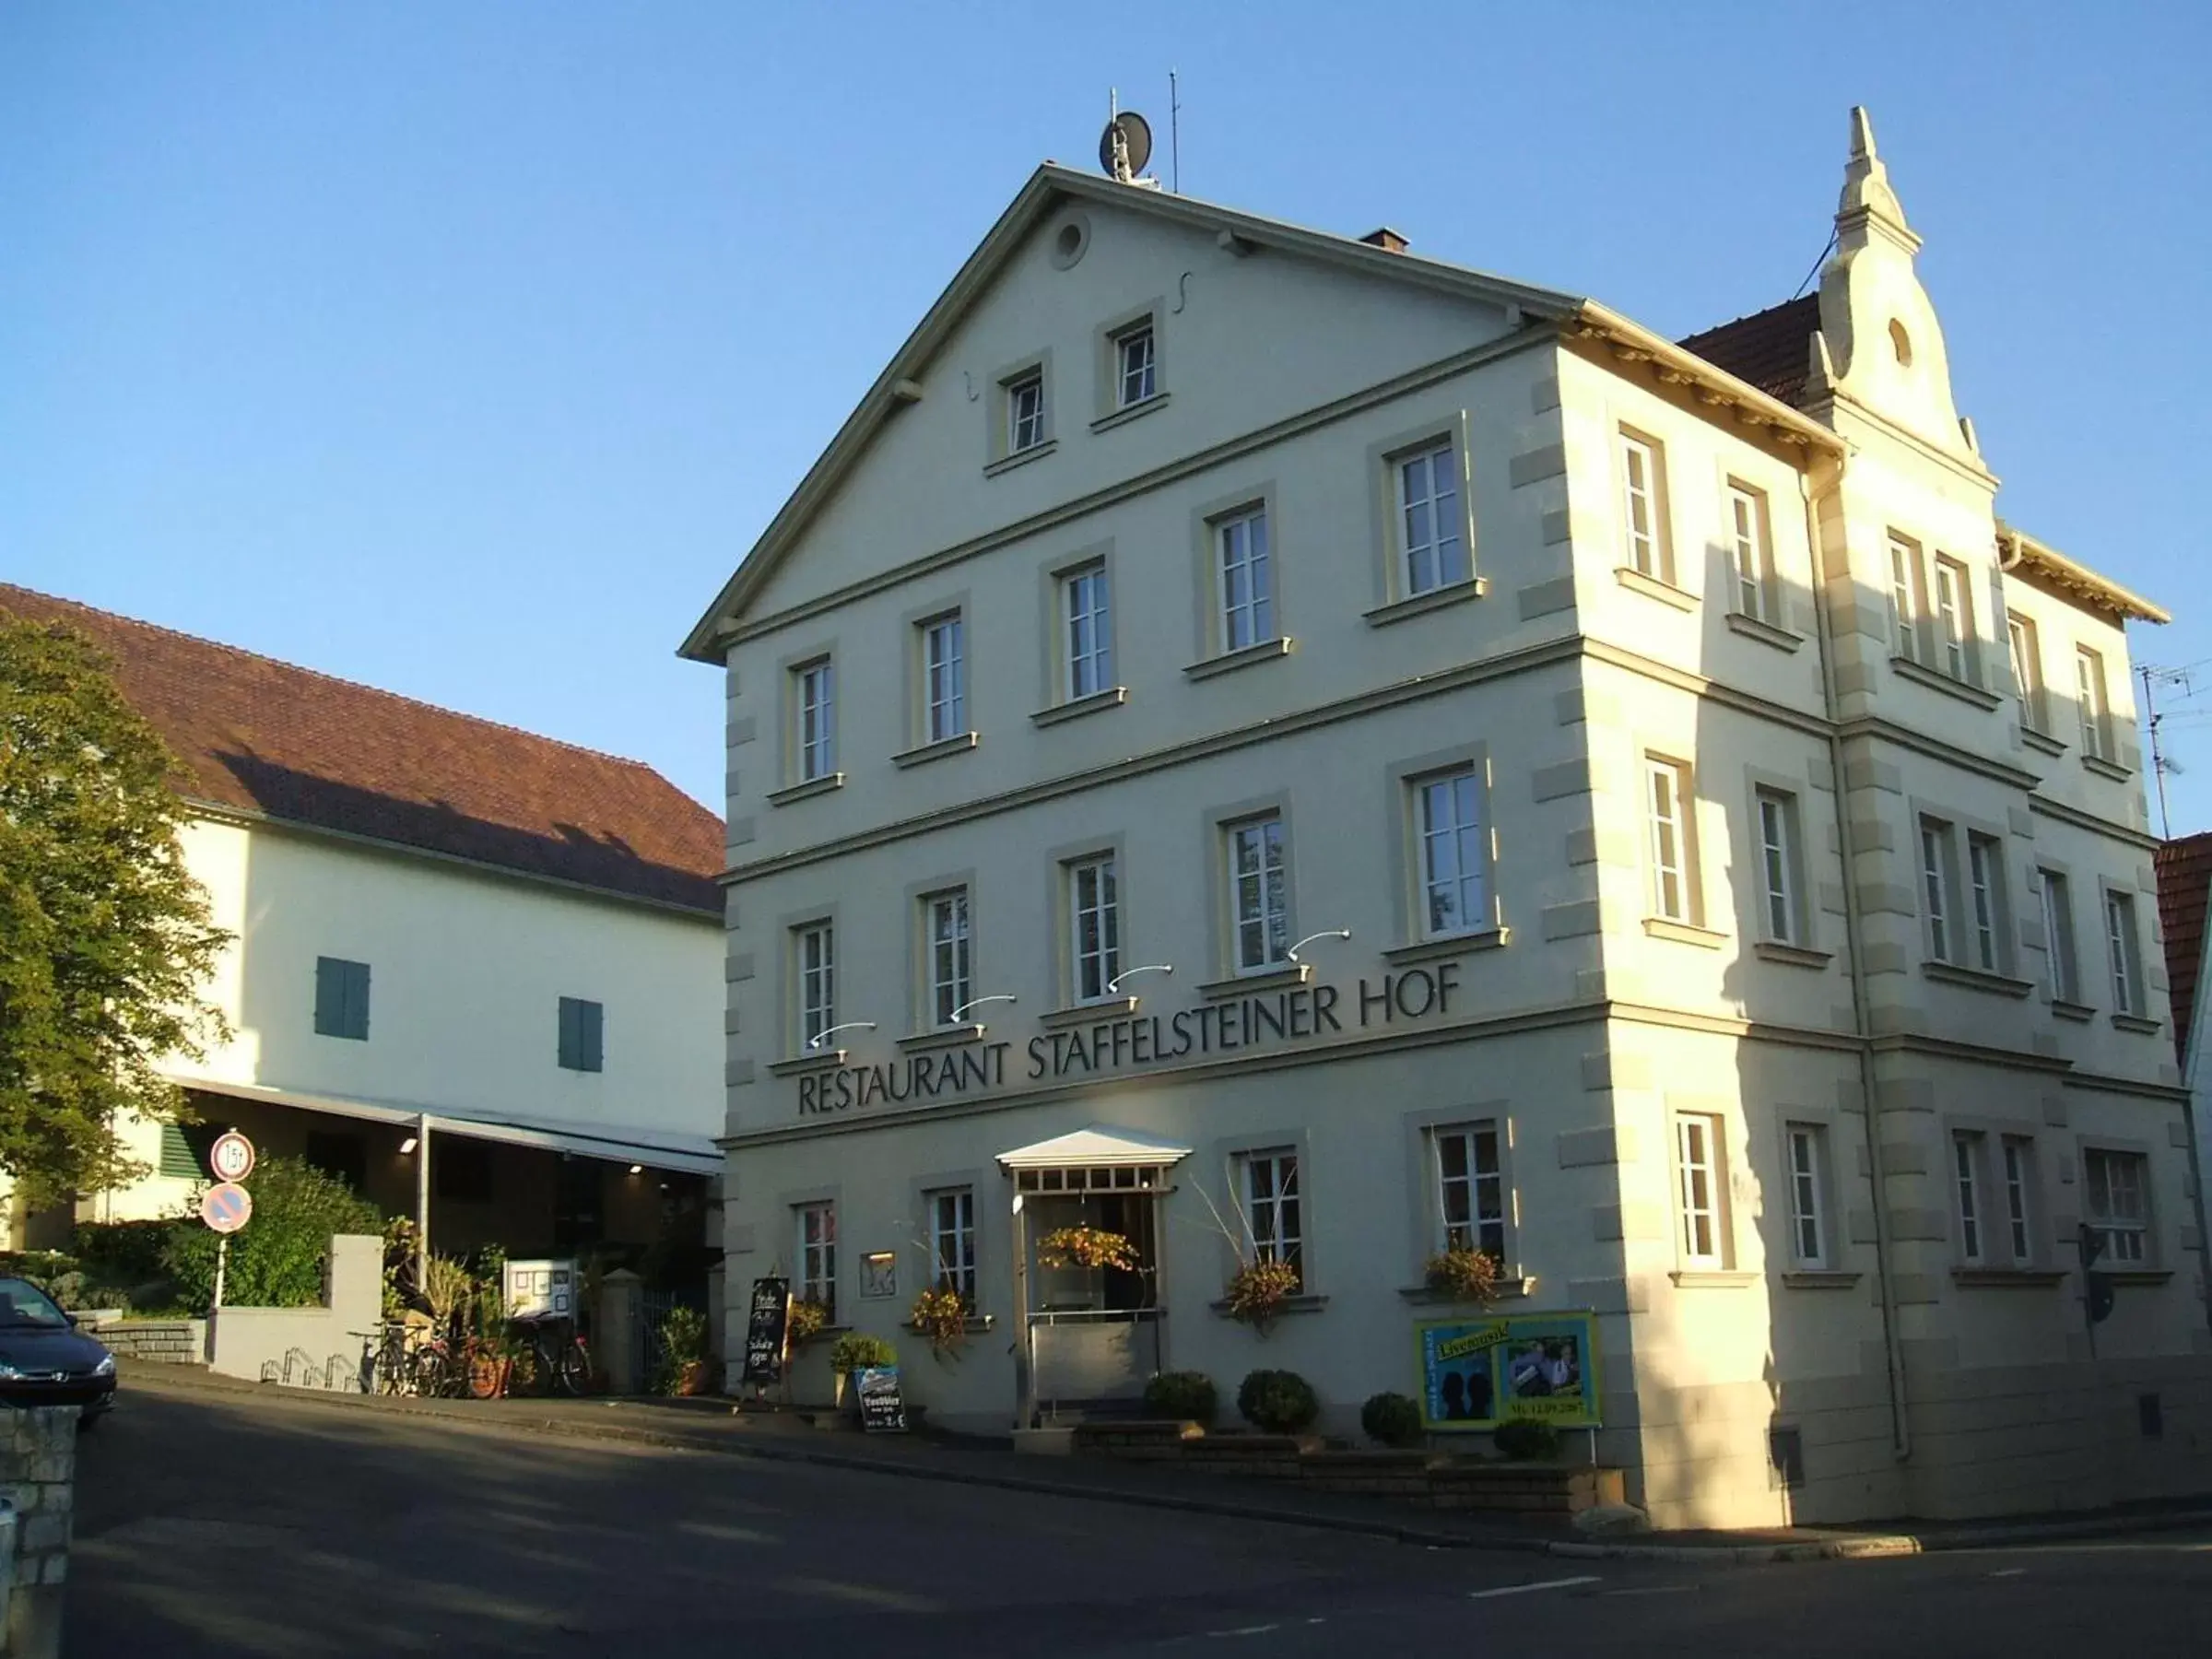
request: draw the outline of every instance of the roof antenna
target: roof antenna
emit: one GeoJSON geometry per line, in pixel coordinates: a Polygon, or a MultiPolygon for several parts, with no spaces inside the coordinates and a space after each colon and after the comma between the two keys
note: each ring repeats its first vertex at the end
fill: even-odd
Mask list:
{"type": "Polygon", "coordinates": [[[1110,119],[1101,135],[1098,149],[1100,169],[1118,182],[1155,190],[1159,189],[1158,179],[1142,175],[1142,170],[1152,154],[1152,138],[1148,124],[1137,112],[1119,111],[1118,91],[1110,93],[1110,119]]]}
{"type": "Polygon", "coordinates": [[[1177,72],[1171,67],[1169,73],[1171,87],[1171,192],[1180,194],[1179,103],[1177,72]]]}

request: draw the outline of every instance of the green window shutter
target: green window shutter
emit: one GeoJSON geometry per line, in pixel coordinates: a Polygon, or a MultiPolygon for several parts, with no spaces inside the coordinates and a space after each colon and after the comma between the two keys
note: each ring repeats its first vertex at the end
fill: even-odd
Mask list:
{"type": "Polygon", "coordinates": [[[367,1041],[370,1033],[370,999],[371,968],[367,963],[349,963],[347,1035],[359,1041],[367,1041]]]}
{"type": "Polygon", "coordinates": [[[331,1036],[344,1035],[345,1000],[345,963],[335,959],[320,956],[317,959],[314,1015],[314,1030],[317,1034],[331,1036]]]}
{"type": "Polygon", "coordinates": [[[603,1005],[594,1000],[579,1003],[578,1027],[581,1070],[596,1073],[603,1069],[603,1005]]]}
{"type": "Polygon", "coordinates": [[[165,1178],[193,1180],[203,1174],[199,1162],[181,1126],[170,1124],[161,1125],[159,1138],[159,1174],[165,1178]]]}
{"type": "Polygon", "coordinates": [[[581,1046],[579,1035],[581,1005],[575,999],[563,996],[559,999],[559,1033],[558,1064],[563,1069],[581,1069],[581,1046]]]}

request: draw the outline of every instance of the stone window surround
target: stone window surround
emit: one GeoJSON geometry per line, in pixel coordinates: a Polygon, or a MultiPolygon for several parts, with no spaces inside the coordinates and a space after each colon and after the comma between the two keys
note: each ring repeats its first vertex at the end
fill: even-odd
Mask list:
{"type": "Polygon", "coordinates": [[[929,900],[959,890],[967,893],[971,996],[982,996],[981,944],[985,934],[981,923],[980,891],[974,868],[944,872],[907,884],[904,889],[907,937],[908,1024],[912,1035],[922,1036],[960,1028],[940,1026],[935,1018],[927,912],[929,900]]]}
{"type": "MultiPolygon", "coordinates": [[[[2133,881],[2116,880],[2102,872],[2098,873],[2096,924],[2103,966],[2103,983],[2108,995],[2114,988],[2114,966],[2112,958],[2108,909],[2110,897],[2116,895],[2128,899],[2133,932],[2126,965],[2133,991],[2132,1006],[2124,1008],[2115,1006],[2111,1011],[2113,1023],[2129,1020],[2147,1022],[2155,1031],[2160,1024],[2147,1012],[2152,1006],[2149,978],[2150,954],[2145,948],[2143,896],[2133,881]]],[[[2155,894],[2150,913],[2156,918],[2155,894]]]]}
{"type": "Polygon", "coordinates": [[[1608,401],[1605,412],[1607,428],[1607,459],[1611,505],[1607,515],[1615,529],[1612,563],[1617,570],[1628,571],[1687,595],[1700,592],[1682,582],[1675,529],[1667,441],[1627,418],[1608,401]],[[1630,554],[1626,510],[1628,479],[1625,441],[1631,441],[1649,449],[1653,461],[1651,492],[1653,501],[1655,570],[1637,572],[1630,554]]]}
{"type": "Polygon", "coordinates": [[[1220,1222],[1237,1236],[1233,1251],[1227,1240],[1220,1241],[1220,1280],[1223,1289],[1248,1248],[1249,1218],[1245,1214],[1243,1171],[1246,1156],[1287,1150],[1296,1155],[1299,1184],[1300,1285],[1290,1312],[1304,1312],[1294,1303],[1308,1300],[1317,1312],[1322,1298],[1320,1263],[1313,1217],[1312,1130],[1309,1126],[1266,1127],[1208,1140],[1200,1155],[1206,1159],[1201,1168],[1217,1175],[1230,1202],[1218,1202],[1220,1222]]]}
{"type": "Polygon", "coordinates": [[[1272,815],[1280,818],[1285,853],[1286,924],[1291,944],[1299,941],[1299,849],[1288,788],[1238,801],[1203,807],[1200,818],[1206,857],[1207,905],[1212,923],[1208,932],[1216,982],[1239,982],[1279,974],[1298,965],[1279,962],[1263,969],[1239,970],[1235,947],[1235,897],[1228,874],[1230,831],[1241,824],[1272,815]]]}
{"type": "Polygon", "coordinates": [[[1130,921],[1128,866],[1125,834],[1118,830],[1110,835],[1088,837],[1050,848],[1046,853],[1049,929],[1053,961],[1048,982],[1053,988],[1056,1013],[1088,1008],[1100,1019],[1118,1014],[1123,998],[1102,996],[1085,1004],[1077,997],[1072,904],[1072,871],[1075,865],[1109,857],[1114,863],[1119,971],[1124,972],[1137,960],[1129,954],[1130,921]]]}
{"type": "Polygon", "coordinates": [[[1806,781],[1748,764],[1744,767],[1745,796],[1750,814],[1745,845],[1748,856],[1739,862],[1747,867],[1751,886],[1749,896],[1756,926],[1749,930],[1756,940],[1809,951],[1821,951],[1820,908],[1814,900],[1815,890],[1805,801],[1806,781]],[[1792,902],[1796,936],[1787,940],[1775,939],[1769,924],[1762,832],[1759,806],[1762,793],[1782,795],[1789,802],[1792,902]]]}
{"type": "Polygon", "coordinates": [[[970,1317],[971,1329],[989,1329],[989,1307],[995,1295],[1006,1295],[1006,1266],[1011,1250],[1011,1208],[1005,1197],[1005,1184],[994,1167],[924,1172],[908,1177],[906,1215],[912,1218],[914,1238],[928,1247],[921,1252],[924,1277],[915,1290],[935,1285],[935,1265],[929,1204],[930,1196],[966,1189],[971,1194],[974,1206],[975,1261],[975,1307],[970,1317]]]}
{"type": "Polygon", "coordinates": [[[2161,1238],[2161,1209],[2155,1182],[2159,1162],[2159,1150],[2148,1142],[2123,1136],[2084,1132],[2073,1135],[2073,1149],[2076,1201],[2079,1222],[2094,1226],[2088,1193],[2087,1159],[2090,1152],[2107,1152],[2136,1156],[2144,1160],[2145,1253],[2142,1262],[2124,1265],[2114,1264],[2109,1254],[2100,1260],[2097,1269],[2117,1273],[2164,1273],[2171,1270],[2161,1238]]]}
{"type": "Polygon", "coordinates": [[[1418,1202],[1407,1206],[1408,1285],[1422,1286],[1425,1262],[1441,1247],[1442,1221],[1431,1136],[1435,1131],[1489,1124],[1499,1135],[1499,1167],[1504,1214],[1505,1259],[1499,1267],[1501,1282],[1522,1277],[1519,1194],[1515,1172],[1517,1125],[1508,1100],[1492,1099],[1403,1113],[1400,1120],[1409,1192],[1418,1195],[1418,1202]]]}
{"type": "Polygon", "coordinates": [[[1123,607],[1114,537],[1107,537],[1041,560],[1038,564],[1042,626],[1041,653],[1041,700],[1032,720],[1080,705],[1120,706],[1126,695],[1119,623],[1123,607]],[[1106,640],[1114,683],[1082,698],[1070,697],[1065,637],[1065,581],[1093,565],[1104,570],[1107,590],[1106,640]]]}
{"type": "Polygon", "coordinates": [[[1371,525],[1375,611],[1424,599],[1441,603],[1450,595],[1479,596],[1483,584],[1476,530],[1471,411],[1462,404],[1440,406],[1433,418],[1401,429],[1366,446],[1366,461],[1371,485],[1371,525]],[[1460,527],[1469,572],[1465,582],[1445,583],[1416,594],[1410,591],[1402,567],[1405,550],[1399,518],[1397,462],[1417,451],[1445,440],[1452,443],[1460,466],[1460,527]]]}
{"type": "Polygon", "coordinates": [[[1781,1201],[1771,1207],[1787,1232],[1779,1249],[1768,1248],[1767,1257],[1794,1273],[1830,1275],[1844,1272],[1849,1242],[1838,1149],[1842,1138],[1839,1113],[1834,1107],[1818,1107],[1784,1102],[1773,1106],[1775,1124],[1772,1139],[1781,1182],[1774,1189],[1781,1201]],[[1822,1161],[1816,1181],[1824,1255],[1818,1263],[1806,1263],[1797,1256],[1794,1210],[1794,1172],[1788,1138],[1793,1127],[1818,1130],[1822,1161]]]}
{"type": "Polygon", "coordinates": [[[851,1253],[843,1232],[846,1219],[841,1183],[833,1182],[779,1192],[774,1201],[774,1213],[781,1215],[782,1240],[771,1261],[771,1268],[785,1267],[796,1298],[803,1288],[803,1264],[801,1260],[798,1213],[803,1206],[820,1204],[831,1205],[836,1220],[835,1264],[831,1280],[837,1322],[830,1328],[840,1330],[848,1328],[850,1301],[845,1283],[851,1253]]]}
{"type": "Polygon", "coordinates": [[[1919,921],[1924,962],[2009,980],[2018,978],[2020,946],[2017,877],[2009,828],[1958,810],[1919,795],[1907,796],[1911,833],[1906,849],[1919,921]],[[1970,838],[1987,838],[1997,846],[2000,881],[1994,894],[1997,959],[1994,969],[1985,969],[1972,959],[1969,941],[1972,931],[1970,838]],[[1945,896],[1951,908],[1947,921],[1954,936],[1954,956],[1940,959],[1933,955],[1920,836],[1924,820],[1947,826],[1953,830],[1945,872],[1945,896]]]}
{"type": "Polygon", "coordinates": [[[1164,293],[1118,313],[1099,326],[1094,335],[1094,413],[1090,425],[1093,431],[1108,429],[1163,406],[1168,399],[1165,316],[1167,312],[1164,293]],[[1119,347],[1122,336],[1146,325],[1152,331],[1154,391],[1150,396],[1124,405],[1120,400],[1119,347]]]}
{"type": "Polygon", "coordinates": [[[1639,871],[1643,888],[1645,932],[1655,936],[1669,936],[1666,928],[1687,928],[1719,939],[1722,935],[1711,926],[1712,909],[1706,900],[1705,840],[1700,771],[1693,760],[1667,745],[1646,741],[1640,733],[1632,733],[1635,771],[1637,823],[1640,844],[1639,871]],[[1678,918],[1665,917],[1658,905],[1650,773],[1655,766],[1671,767],[1677,776],[1683,885],[1688,915],[1678,918]]]}
{"type": "Polygon", "coordinates": [[[1736,1217],[1730,1185],[1747,1151],[1737,1117],[1713,1105],[1678,1106],[1670,1099],[1665,1106],[1667,1208],[1676,1274],[1684,1277],[1719,1273],[1735,1275],[1740,1268],[1740,1255],[1735,1241],[1736,1217]],[[1680,1124],[1685,1119],[1700,1119],[1708,1124],[1714,1161],[1712,1175],[1717,1261],[1690,1257],[1685,1250],[1680,1124]]]}
{"type": "Polygon", "coordinates": [[[1194,656],[1185,672],[1204,678],[1206,670],[1232,657],[1249,657],[1254,661],[1270,661],[1286,652],[1264,649],[1276,641],[1286,641],[1277,480],[1268,477],[1239,490],[1220,494],[1193,508],[1189,514],[1196,595],[1194,637],[1194,656]],[[1226,643],[1217,531],[1221,524],[1254,510],[1264,512],[1266,523],[1269,603],[1275,628],[1271,638],[1231,651],[1226,643]]]}
{"type": "Polygon", "coordinates": [[[1398,936],[1391,947],[1406,948],[1451,938],[1465,938],[1476,944],[1502,935],[1504,923],[1498,880],[1498,835],[1494,809],[1494,782],[1488,743],[1478,740],[1388,762],[1384,770],[1389,787],[1389,844],[1393,889],[1399,897],[1398,936]],[[1472,767],[1477,790],[1485,865],[1482,882],[1487,913],[1480,925],[1430,936],[1423,925],[1425,912],[1418,846],[1418,815],[1414,801],[1416,786],[1432,775],[1472,767]]]}
{"type": "Polygon", "coordinates": [[[2072,948],[2068,977],[2077,1000],[2062,1000],[2043,993],[2044,1006],[2065,1018],[2084,1018],[2093,1012],[2093,1006],[2083,1000],[2088,990],[2083,978],[2081,930],[2074,870],[2069,861],[2043,855],[2039,848],[2030,862],[2030,895],[2035,900],[2031,923],[2022,927],[2024,947],[2033,948],[2029,939],[2040,939],[2046,960],[2044,978],[2054,980],[2058,977],[2049,965],[2051,954],[2058,948],[2058,942],[2049,938],[2044,925],[2043,872],[2057,874],[2065,883],[2066,917],[2072,948]]]}
{"type": "Polygon", "coordinates": [[[778,916],[775,923],[779,943],[778,960],[782,982],[777,988],[781,1041],[783,1053],[794,1061],[819,1058],[840,1052],[832,1049],[806,1051],[802,1035],[802,989],[798,953],[798,935],[806,928],[826,924],[832,933],[832,1023],[841,1018],[847,1005],[844,958],[844,932],[839,904],[830,901],[801,908],[778,916]]]}
{"type": "Polygon", "coordinates": [[[1049,347],[994,370],[986,379],[988,395],[982,399],[986,413],[985,474],[992,477],[1053,453],[1058,444],[1054,413],[1055,390],[1052,350],[1049,347]],[[1040,442],[1018,452],[1012,449],[1009,418],[1011,387],[1033,374],[1041,378],[1042,437],[1040,442]]]}
{"type": "Polygon", "coordinates": [[[1718,446],[1713,462],[1722,512],[1719,543],[1728,582],[1726,614],[1794,634],[1786,616],[1787,587],[1782,580],[1771,488],[1732,464],[1735,459],[1724,445],[1718,446]],[[1732,494],[1737,491],[1753,499],[1764,563],[1757,582],[1761,608],[1756,613],[1745,612],[1740,604],[1740,589],[1735,577],[1732,494]]]}
{"type": "Polygon", "coordinates": [[[2053,1248],[2072,1243],[2071,1233],[2060,1240],[2053,1226],[2054,1208],[2049,1194],[2053,1176],[2043,1155],[2046,1125],[2041,1119],[2008,1118],[1983,1112],[1943,1112],[1936,1117],[1942,1154],[1942,1188],[1948,1222],[1948,1237],[1959,1266],[1976,1271],[2040,1271],[2053,1265],[2053,1248]],[[1980,1135],[1981,1143],[1977,1171],[1983,1246],[1980,1261],[1969,1261],[1964,1253],[1957,1194],[1954,1137],[1959,1135],[1980,1135]],[[2030,1147],[2029,1200],[2030,1255],[2026,1261],[2016,1260],[2011,1253],[2010,1218],[2001,1149],[2006,1139],[2024,1141],[2030,1147]]]}
{"type": "Polygon", "coordinates": [[[778,788],[769,795],[772,803],[780,795],[790,799],[792,792],[841,786],[845,776],[841,763],[846,747],[842,716],[846,692],[837,669],[841,654],[837,636],[813,638],[806,645],[778,657],[780,752],[777,758],[778,788]],[[832,670],[831,770],[819,778],[802,778],[799,736],[801,712],[799,688],[801,672],[826,662],[832,670]]]}
{"type": "Polygon", "coordinates": [[[905,747],[897,759],[901,760],[941,747],[947,753],[968,752],[977,733],[973,698],[976,630],[969,626],[973,615],[970,591],[964,589],[905,611],[900,618],[905,653],[903,685],[905,747]],[[956,618],[961,622],[961,698],[964,730],[933,740],[928,733],[926,630],[931,624],[956,618]]]}

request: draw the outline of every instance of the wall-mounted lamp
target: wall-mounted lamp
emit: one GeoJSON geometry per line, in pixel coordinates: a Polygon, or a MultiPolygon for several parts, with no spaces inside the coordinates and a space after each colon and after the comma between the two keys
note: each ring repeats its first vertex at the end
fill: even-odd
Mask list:
{"type": "Polygon", "coordinates": [[[418,1136],[410,1135],[404,1138],[398,1149],[402,1156],[414,1154],[418,1144],[418,1136]]]}
{"type": "Polygon", "coordinates": [[[1109,982],[1106,987],[1106,994],[1110,996],[1117,994],[1122,984],[1128,979],[1139,974],[1154,972],[1171,975],[1174,970],[1171,964],[1159,964],[1135,967],[1118,974],[1109,982]]]}
{"type": "Polygon", "coordinates": [[[628,1173],[633,1177],[643,1173],[643,1165],[634,1162],[629,1169],[628,1173]]]}
{"type": "Polygon", "coordinates": [[[947,1024],[957,1025],[960,1023],[962,1016],[975,1007],[995,1003],[1016,1004],[1018,1000],[1017,995],[1009,994],[998,994],[976,998],[953,1010],[947,1024]]]}
{"type": "Polygon", "coordinates": [[[877,1029],[877,1022],[853,1021],[841,1023],[829,1028],[808,1041],[806,1046],[808,1050],[820,1050],[829,1037],[843,1030],[857,1029],[872,1030],[877,1029]]]}
{"type": "Polygon", "coordinates": [[[1352,937],[1352,930],[1345,928],[1321,931],[1309,935],[1291,947],[1288,953],[1288,959],[1295,964],[1300,961],[1300,952],[1308,945],[1324,938],[1333,938],[1347,940],[1352,937]]]}

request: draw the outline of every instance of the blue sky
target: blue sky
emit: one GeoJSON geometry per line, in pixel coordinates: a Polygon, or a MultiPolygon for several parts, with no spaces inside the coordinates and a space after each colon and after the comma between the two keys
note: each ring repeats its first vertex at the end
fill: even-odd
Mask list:
{"type": "Polygon", "coordinates": [[[1165,135],[1168,69],[1181,72],[1182,183],[1191,194],[1355,235],[1388,221],[1427,253],[1596,297],[1676,335],[1788,297],[1826,240],[1853,102],[1869,104],[1947,329],[1955,382],[2017,524],[2176,610],[2174,627],[2136,631],[2138,657],[2198,672],[2173,721],[2175,831],[2212,827],[2212,607],[2197,604],[2212,354],[2197,319],[2212,259],[2205,206],[2212,173],[2212,8],[2178,6],[1441,5],[1113,7],[473,4],[18,5],[0,10],[0,577],[646,761],[718,806],[720,685],[672,650],[846,412],[1039,159],[1087,160],[1113,86],[1165,135]]]}

